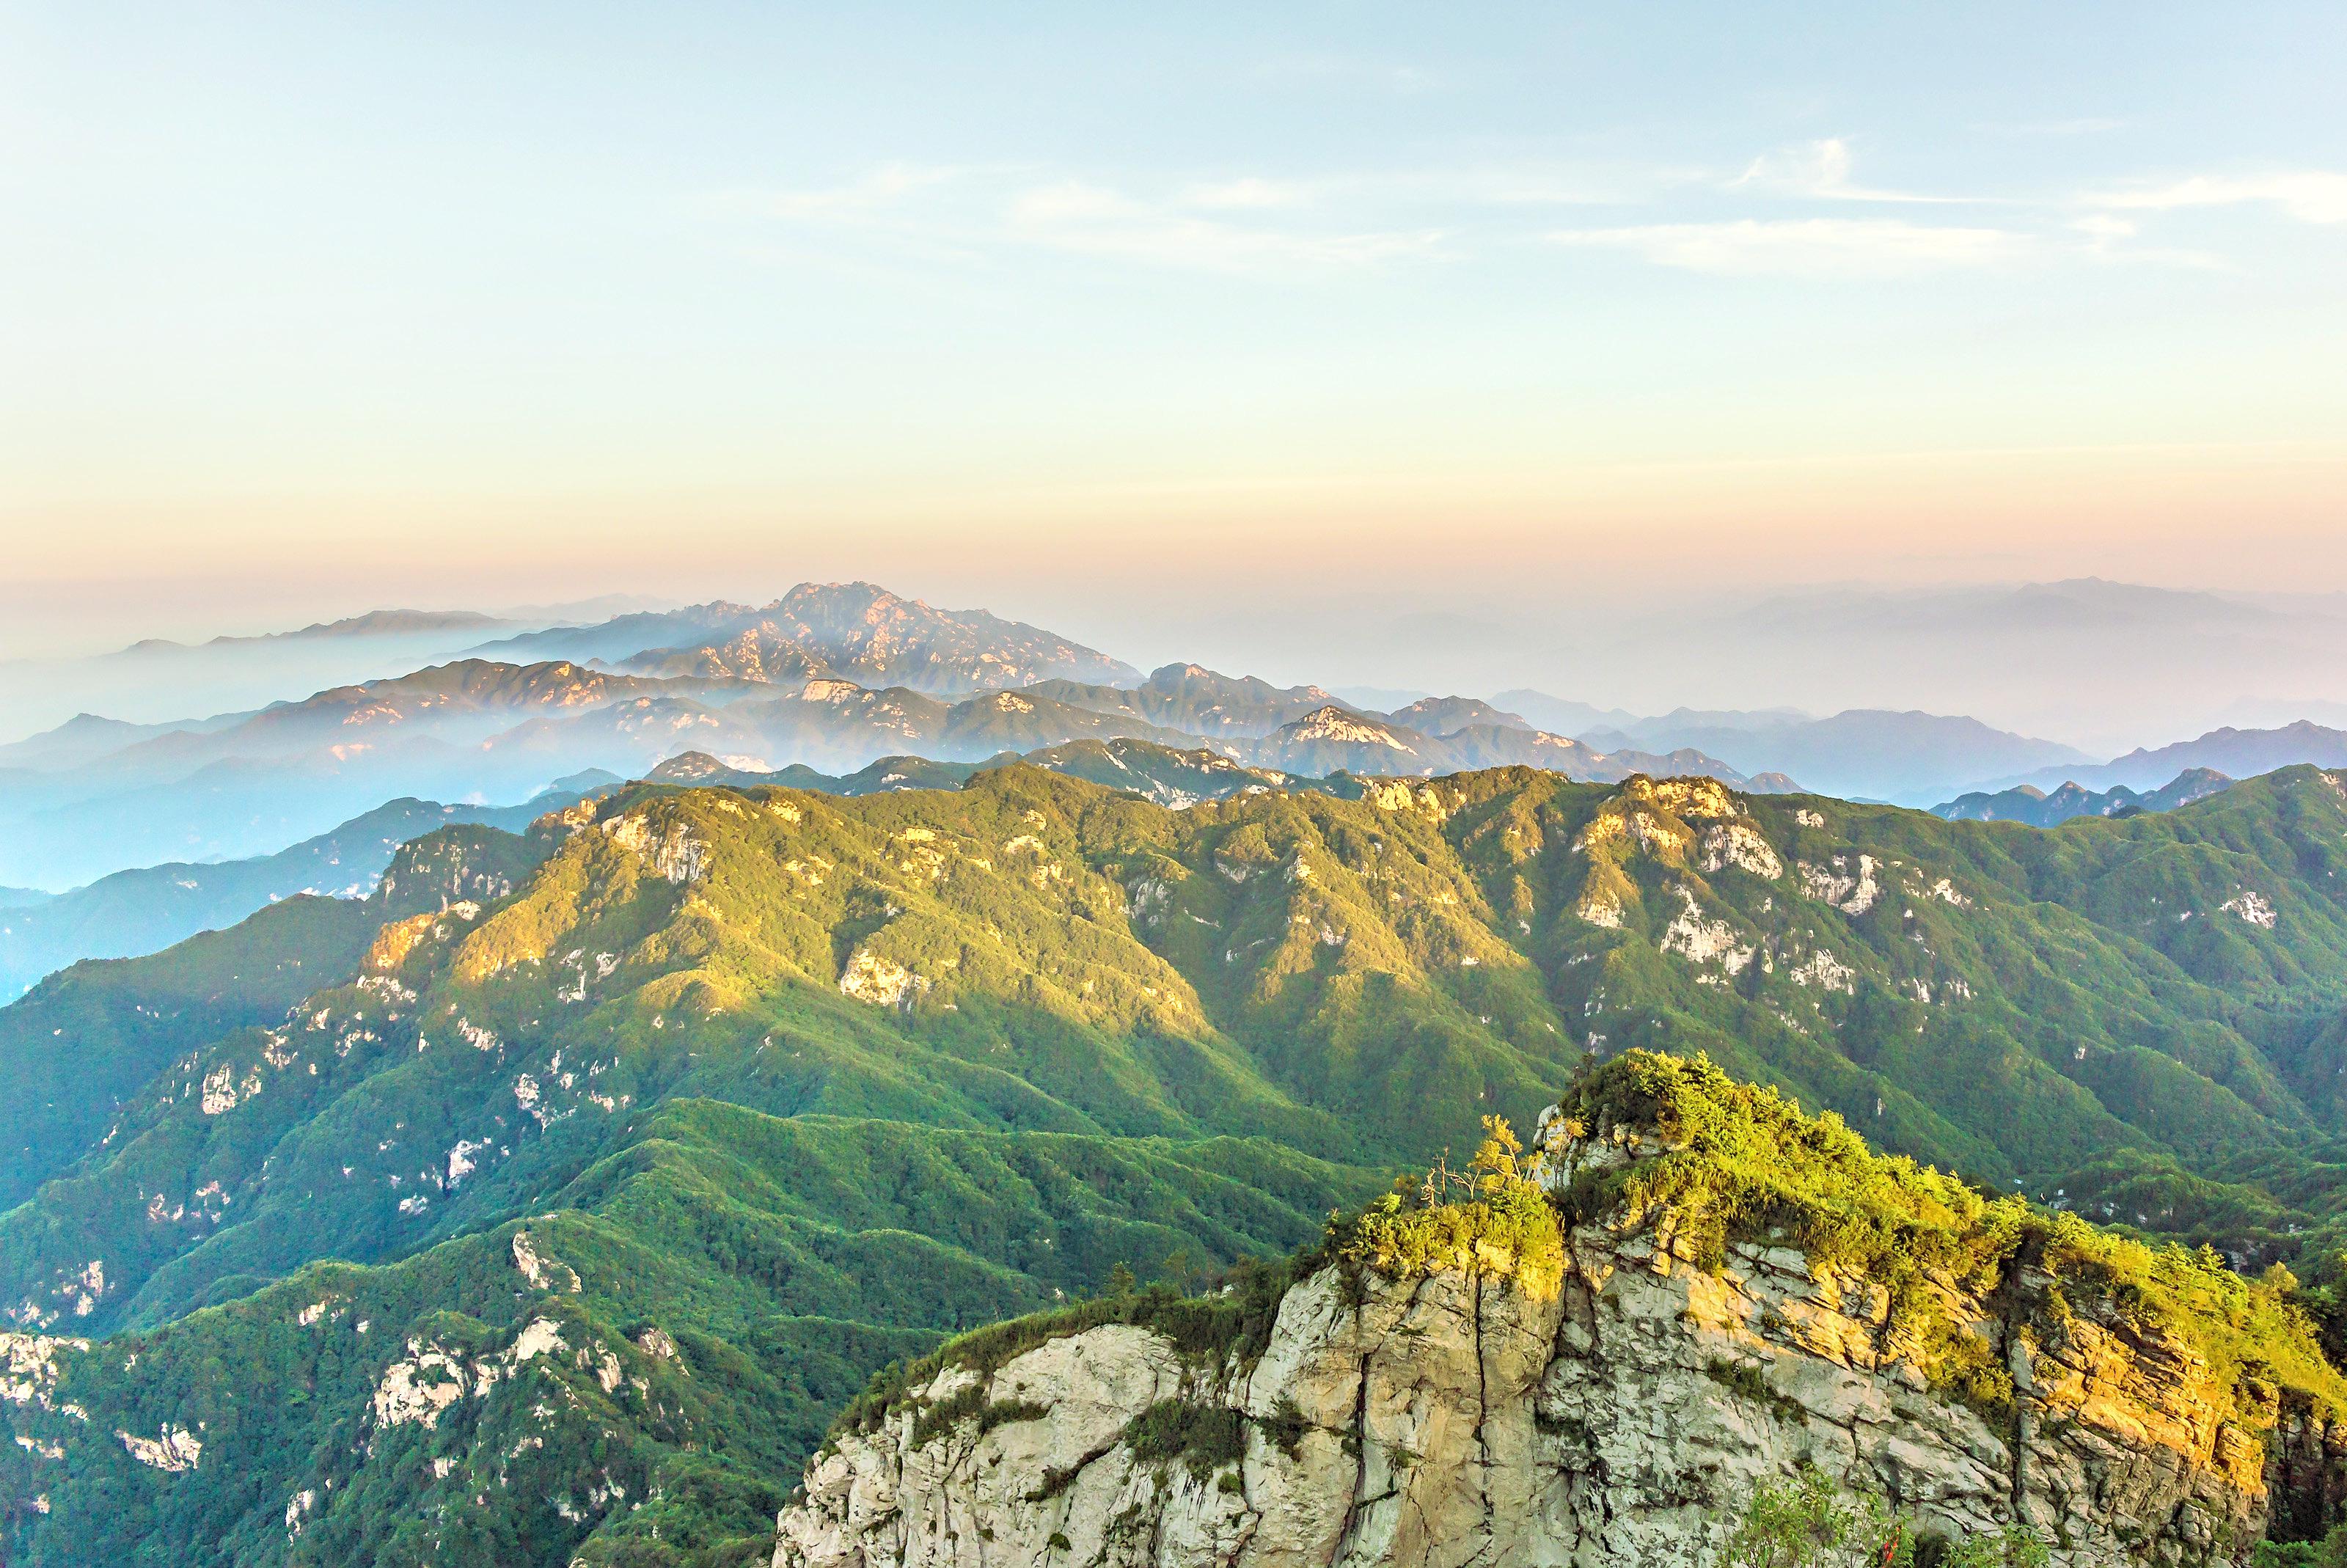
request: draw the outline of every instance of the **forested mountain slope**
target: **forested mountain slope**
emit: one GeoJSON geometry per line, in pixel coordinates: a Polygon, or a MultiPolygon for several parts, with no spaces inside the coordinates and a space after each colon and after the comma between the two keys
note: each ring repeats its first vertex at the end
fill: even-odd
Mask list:
{"type": "Polygon", "coordinates": [[[301,894],[356,899],[369,893],[400,845],[445,825],[477,824],[517,831],[545,812],[573,804],[590,789],[620,781],[607,774],[600,781],[579,779],[517,805],[495,806],[398,798],[274,855],[206,864],[172,863],[116,873],[72,891],[0,916],[0,998],[12,999],[42,977],[80,959],[138,956],[162,949],[198,932],[229,926],[269,904],[301,894]]]}
{"type": "Polygon", "coordinates": [[[404,845],[370,896],[363,901],[301,896],[274,904],[224,931],[201,934],[160,953],[128,959],[87,961],[58,973],[0,1012],[0,1083],[11,1113],[10,1137],[0,1141],[0,1203],[12,1204],[98,1140],[115,1112],[179,1054],[209,1044],[231,1030],[280,1021],[309,992],[349,979],[384,921],[455,902],[506,897],[543,850],[541,844],[474,825],[443,830],[404,845]]]}
{"type": "Polygon", "coordinates": [[[1364,784],[1360,799],[1269,791],[1176,810],[1032,766],[1006,766],[958,789],[837,797],[771,787],[636,786],[510,836],[474,831],[426,840],[432,880],[389,877],[379,907],[291,904],[205,941],[224,954],[313,941],[301,980],[203,978],[165,1028],[130,981],[195,964],[204,948],[78,970],[0,1014],[0,1093],[54,1102],[56,1083],[109,1071],[126,1086],[111,1120],[48,1116],[12,1155],[36,1194],[0,1219],[0,1304],[28,1332],[130,1335],[87,1356],[26,1339],[63,1381],[25,1371],[5,1481],[46,1561],[68,1562],[101,1512],[118,1557],[173,1541],[173,1560],[437,1561],[453,1532],[506,1532],[522,1560],[675,1561],[747,1529],[843,1389],[918,1338],[1084,1287],[1120,1260],[1143,1275],[1295,1244],[1325,1214],[1451,1145],[1487,1111],[1529,1122],[1591,1050],[1703,1050],[1737,1076],[1778,1082],[1891,1149],[2149,1228],[2212,1237],[2248,1260],[2321,1255],[2337,1233],[2337,1043],[2347,972],[2347,796],[2331,774],[2293,769],[2173,813],[2039,831],[1680,780],[1592,786],[1523,769],[1364,784]],[[681,1557],[629,1556],[654,1522],[681,1557]],[[200,1463],[175,1470],[169,1430],[205,1446],[200,1463]],[[444,1368],[408,1342],[467,1346],[444,1368]]]}

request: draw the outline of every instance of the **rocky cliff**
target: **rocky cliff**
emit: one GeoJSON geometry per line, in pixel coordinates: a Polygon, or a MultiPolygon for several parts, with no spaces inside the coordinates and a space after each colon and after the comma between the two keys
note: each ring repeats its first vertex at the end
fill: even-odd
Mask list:
{"type": "MultiPolygon", "coordinates": [[[[1556,1266],[1479,1222],[1450,1226],[1443,1245],[1348,1245],[1344,1233],[1296,1271],[1264,1335],[1217,1345],[1180,1320],[1044,1323],[948,1351],[840,1428],[782,1519],[774,1568],[1138,1564],[1692,1564],[1716,1562],[1761,1489],[1811,1472],[1881,1509],[1908,1541],[1980,1539],[2023,1525],[2064,1565],[2196,1564],[2244,1560],[2277,1519],[2298,1534],[2329,1521],[2341,1475],[2322,1365],[2293,1374],[2302,1343],[2243,1351],[2226,1331],[2261,1332],[2254,1286],[2229,1303],[2192,1294],[2233,1289],[2198,1259],[2080,1237],[2086,1227],[1998,1230],[2010,1210],[1982,1204],[1949,1233],[1991,1237],[1969,1265],[1910,1235],[1900,1255],[1931,1260],[1922,1269],[1850,1268],[1799,1237],[1822,1234],[1787,1205],[1729,1204],[1745,1218],[1720,1230],[1686,1179],[1690,1143],[1715,1178],[1722,1163],[1698,1131],[1564,1112],[1544,1125],[1545,1157],[1519,1173],[1557,1193],[1556,1266]]],[[[1932,1173],[1860,1153],[1867,1175],[1929,1195],[1932,1173]]],[[[1839,1224],[1867,1216],[1811,1182],[1812,1203],[1839,1224]]],[[[1790,1126],[1856,1143],[1837,1122],[1790,1126]]]]}

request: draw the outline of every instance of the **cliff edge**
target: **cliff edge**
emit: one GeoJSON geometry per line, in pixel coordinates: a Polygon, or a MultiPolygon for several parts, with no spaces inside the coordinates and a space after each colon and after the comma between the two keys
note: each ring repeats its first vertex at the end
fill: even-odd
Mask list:
{"type": "Polygon", "coordinates": [[[1594,1072],[1545,1118],[1528,1154],[1498,1125],[1472,1168],[1389,1196],[1284,1269],[1255,1270],[1204,1299],[1141,1295],[984,1330],[885,1380],[846,1414],[780,1521],[774,1568],[1135,1568],[1717,1563],[1767,1489],[1816,1478],[1869,1510],[1881,1539],[1850,1543],[1867,1561],[1932,1542],[2034,1539],[2061,1565],[2197,1564],[2245,1561],[2261,1538],[2317,1531],[2337,1513],[2347,1389],[2277,1284],[2243,1281],[2209,1255],[2148,1246],[1869,1152],[1848,1130],[1696,1062],[1630,1052],[1594,1072]]]}

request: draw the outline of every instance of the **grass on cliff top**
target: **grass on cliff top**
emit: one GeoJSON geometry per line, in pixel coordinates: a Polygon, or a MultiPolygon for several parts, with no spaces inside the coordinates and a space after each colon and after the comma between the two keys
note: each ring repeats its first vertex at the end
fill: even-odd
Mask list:
{"type": "Polygon", "coordinates": [[[1624,1206],[1635,1214],[1666,1214],[1676,1234],[1707,1266],[1721,1263],[1730,1240],[1796,1245],[1818,1263],[1864,1274],[1897,1292],[1933,1269],[1967,1283],[2008,1254],[2029,1209],[2017,1199],[1987,1199],[1962,1180],[1901,1156],[1879,1156],[1833,1112],[1811,1117],[1775,1088],[1735,1081],[1705,1057],[1684,1058],[1633,1050],[1584,1074],[1562,1101],[1561,1112],[1568,1134],[1597,1143],[1624,1142],[1631,1159],[1577,1176],[1561,1198],[1571,1217],[1591,1221],[1624,1206]]]}
{"type": "Polygon", "coordinates": [[[1351,1222],[1332,1221],[1327,1248],[1336,1261],[1371,1269],[1391,1279],[1408,1279],[1455,1269],[1480,1277],[1511,1279],[1535,1299],[1553,1299],[1562,1285],[1565,1261],[1562,1230],[1554,1206],[1538,1180],[1540,1156],[1528,1156],[1504,1118],[1485,1116],[1485,1138],[1466,1172],[1454,1174],[1440,1163],[1420,1183],[1401,1182],[1351,1222]]]}
{"type": "Polygon", "coordinates": [[[2279,1268],[2255,1282],[2231,1270],[2213,1249],[2148,1245],[2013,1197],[1985,1197],[1959,1179],[1903,1157],[1876,1154],[1832,1112],[1812,1117],[1773,1088],[1735,1081],[1708,1061],[1631,1050],[1585,1073],[1562,1102],[1569,1132],[1596,1141],[1624,1140],[1630,1160],[1578,1176],[1559,1197],[1569,1219],[1589,1221],[1621,1213],[1665,1220],[1705,1263],[1723,1263],[1729,1242],[1797,1245],[1817,1266],[1866,1277],[1889,1290],[1894,1316],[1905,1314],[1949,1354],[1962,1326],[1931,1323],[1940,1301],[1926,1284],[1933,1275],[2002,1307],[2017,1324],[2040,1336],[2062,1332],[2074,1315],[2120,1320],[2174,1336],[2202,1356],[2218,1383],[2241,1393],[2252,1378],[2299,1391],[2332,1413],[2347,1413],[2347,1380],[2322,1355],[2313,1324],[2294,1299],[2296,1282],[2279,1268]]]}

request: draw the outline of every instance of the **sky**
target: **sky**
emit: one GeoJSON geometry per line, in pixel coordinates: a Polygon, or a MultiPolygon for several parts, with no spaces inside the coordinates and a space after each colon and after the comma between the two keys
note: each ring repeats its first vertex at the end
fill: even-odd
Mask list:
{"type": "Polygon", "coordinates": [[[1917,584],[2106,577],[2181,588],[2347,590],[2347,7],[2330,5],[0,5],[0,652],[291,625],[380,606],[537,602],[615,591],[762,599],[801,579],[856,577],[1092,634],[1129,625],[1170,646],[1188,616],[1375,602],[1471,615],[1816,581],[1917,584]]]}

